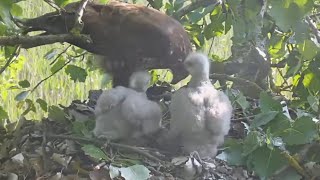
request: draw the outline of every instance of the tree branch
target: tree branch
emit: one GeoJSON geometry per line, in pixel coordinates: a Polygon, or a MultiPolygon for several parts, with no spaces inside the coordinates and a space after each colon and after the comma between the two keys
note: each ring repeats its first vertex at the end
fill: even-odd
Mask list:
{"type": "Polygon", "coordinates": [[[85,35],[81,35],[77,36],[70,34],[62,34],[60,35],[52,35],[32,36],[0,36],[0,46],[10,46],[21,45],[21,47],[26,49],[39,46],[48,44],[52,44],[58,42],[62,43],[63,42],[73,42],[75,41],[87,44],[91,43],[92,41],[89,37],[85,35]]]}
{"type": "Polygon", "coordinates": [[[312,22],[312,19],[308,16],[307,15],[306,20],[310,27],[318,42],[319,44],[320,42],[320,33],[318,29],[317,28],[316,24],[312,22]]]}
{"type": "Polygon", "coordinates": [[[173,14],[173,18],[174,17],[178,19],[180,19],[180,18],[194,10],[195,10],[201,7],[205,7],[211,5],[218,6],[216,5],[221,4],[221,0],[197,0],[197,1],[186,6],[182,8],[173,14]]]}

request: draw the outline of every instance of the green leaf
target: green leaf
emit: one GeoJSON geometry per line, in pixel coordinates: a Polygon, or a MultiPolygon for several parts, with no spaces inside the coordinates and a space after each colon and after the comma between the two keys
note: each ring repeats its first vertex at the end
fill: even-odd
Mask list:
{"type": "Polygon", "coordinates": [[[316,97],[311,95],[307,97],[308,102],[313,111],[318,112],[319,108],[319,99],[316,97]]]}
{"type": "Polygon", "coordinates": [[[19,5],[14,3],[15,4],[12,4],[11,8],[11,12],[13,16],[21,16],[23,11],[23,10],[19,5]]]}
{"type": "Polygon", "coordinates": [[[0,106],[0,122],[4,120],[9,118],[8,113],[4,110],[2,106],[0,106]]]}
{"type": "Polygon", "coordinates": [[[309,117],[304,116],[298,119],[294,122],[292,127],[287,129],[281,133],[281,137],[282,137],[284,142],[288,145],[295,145],[304,144],[312,142],[316,136],[317,134],[317,127],[314,121],[309,117]]]}
{"type": "Polygon", "coordinates": [[[285,36],[279,35],[273,35],[272,37],[271,35],[269,51],[270,55],[274,58],[280,58],[284,56],[287,53],[286,48],[286,41],[285,43],[286,38],[285,36]]]}
{"type": "Polygon", "coordinates": [[[0,21],[0,34],[1,36],[5,35],[6,31],[7,31],[7,27],[4,23],[0,21]]]}
{"type": "Polygon", "coordinates": [[[103,4],[106,4],[110,1],[108,0],[99,0],[99,2],[103,4]]]}
{"type": "Polygon", "coordinates": [[[30,91],[29,90],[27,91],[23,91],[16,96],[15,99],[17,101],[21,101],[25,100],[27,96],[28,96],[30,91]]]}
{"type": "Polygon", "coordinates": [[[54,0],[54,1],[58,6],[63,7],[68,4],[74,2],[78,1],[76,0],[54,0]]]}
{"type": "Polygon", "coordinates": [[[268,128],[270,129],[270,133],[271,133],[275,136],[277,136],[283,132],[285,130],[291,127],[290,121],[289,118],[282,113],[278,113],[274,119],[269,123],[268,124],[268,128]]]}
{"type": "Polygon", "coordinates": [[[74,121],[72,124],[72,130],[74,134],[80,135],[86,137],[90,137],[91,134],[86,125],[84,122],[74,121]]]}
{"type": "Polygon", "coordinates": [[[97,160],[97,161],[102,159],[105,160],[110,161],[110,158],[99,148],[93,145],[89,144],[88,145],[84,145],[81,149],[83,150],[85,154],[97,160]]]}
{"type": "Polygon", "coordinates": [[[64,57],[60,56],[62,57],[59,57],[58,59],[53,65],[50,69],[51,73],[55,73],[56,72],[60,69],[65,65],[65,61],[64,57]]]}
{"type": "Polygon", "coordinates": [[[23,87],[21,88],[26,88],[30,87],[30,84],[28,80],[22,80],[24,81],[20,81],[18,82],[19,86],[23,87]]]}
{"type": "Polygon", "coordinates": [[[279,102],[275,100],[265,92],[262,92],[260,95],[260,101],[259,99],[260,107],[261,111],[264,112],[275,111],[282,112],[282,107],[280,103],[281,102],[279,102]]]}
{"type": "Polygon", "coordinates": [[[22,114],[23,116],[29,113],[30,111],[35,112],[36,112],[36,108],[32,100],[28,99],[25,100],[27,107],[23,113],[22,114]]]}
{"type": "Polygon", "coordinates": [[[40,106],[43,111],[47,112],[48,110],[48,106],[46,101],[42,99],[38,98],[36,101],[40,106]]]}
{"type": "Polygon", "coordinates": [[[240,105],[243,110],[247,110],[245,109],[249,108],[250,105],[248,101],[247,101],[245,96],[241,93],[236,97],[236,102],[240,105]]]}
{"type": "Polygon", "coordinates": [[[250,154],[255,150],[262,145],[262,141],[263,143],[261,136],[260,138],[260,134],[256,131],[251,131],[244,140],[243,145],[243,151],[242,155],[245,156],[246,156],[250,154]]]}
{"type": "Polygon", "coordinates": [[[287,161],[281,153],[276,147],[272,150],[270,150],[266,145],[264,146],[259,148],[252,153],[250,157],[249,161],[252,165],[252,168],[254,172],[258,174],[261,179],[265,179],[284,166],[287,165],[287,161]]]}
{"type": "Polygon", "coordinates": [[[257,115],[255,117],[250,127],[252,128],[256,128],[266,124],[270,122],[270,121],[274,119],[279,112],[277,111],[270,111],[268,112],[264,112],[257,115]]]}
{"type": "Polygon", "coordinates": [[[245,159],[242,154],[243,154],[243,146],[241,140],[235,139],[226,139],[224,145],[224,147],[225,151],[218,155],[216,158],[226,161],[229,165],[233,165],[238,166],[245,165],[245,159]]]}
{"type": "Polygon", "coordinates": [[[120,171],[122,177],[127,180],[141,180],[148,179],[150,176],[150,172],[145,166],[141,165],[134,165],[129,167],[123,168],[117,168],[119,167],[110,166],[110,176],[112,179],[118,176],[120,171]]]}
{"type": "Polygon", "coordinates": [[[50,118],[52,120],[59,122],[65,122],[66,120],[65,114],[63,110],[56,106],[53,106],[53,105],[49,107],[48,111],[49,115],[48,113],[48,118],[50,118]]]}
{"type": "Polygon", "coordinates": [[[276,0],[272,0],[270,3],[271,7],[270,11],[270,15],[275,19],[277,26],[279,26],[281,30],[286,32],[287,31],[291,28],[296,26],[312,8],[313,4],[313,0],[281,0],[283,1],[276,0]]]}
{"type": "Polygon", "coordinates": [[[70,76],[73,81],[85,82],[86,78],[88,74],[87,74],[86,70],[80,67],[72,65],[68,65],[65,70],[66,73],[70,76]]]}
{"type": "Polygon", "coordinates": [[[303,42],[299,44],[298,45],[298,49],[301,55],[307,59],[310,60],[312,59],[317,55],[319,47],[312,41],[308,39],[303,42]]]}

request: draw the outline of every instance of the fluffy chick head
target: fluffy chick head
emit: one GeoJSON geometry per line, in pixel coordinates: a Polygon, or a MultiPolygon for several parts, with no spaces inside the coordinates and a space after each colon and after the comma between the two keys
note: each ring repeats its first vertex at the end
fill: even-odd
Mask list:
{"type": "Polygon", "coordinates": [[[129,87],[139,92],[146,92],[147,89],[151,80],[151,77],[149,73],[145,71],[136,71],[138,72],[134,72],[130,77],[129,82],[129,87]]]}
{"type": "Polygon", "coordinates": [[[209,76],[209,74],[210,64],[207,56],[201,53],[197,52],[191,52],[186,58],[184,62],[184,65],[186,69],[190,74],[192,76],[209,76]]]}

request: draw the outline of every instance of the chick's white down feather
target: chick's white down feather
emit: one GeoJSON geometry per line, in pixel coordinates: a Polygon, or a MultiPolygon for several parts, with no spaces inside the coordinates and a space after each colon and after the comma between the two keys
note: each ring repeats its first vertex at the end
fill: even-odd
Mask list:
{"type": "Polygon", "coordinates": [[[215,89],[209,79],[209,62],[207,57],[200,53],[191,53],[184,62],[186,68],[192,77],[187,87],[182,88],[173,95],[170,107],[171,117],[169,136],[173,139],[179,139],[178,144],[182,147],[183,151],[190,153],[190,152],[197,151],[201,157],[212,157],[216,155],[217,151],[217,147],[223,143],[224,137],[228,132],[230,128],[230,121],[232,113],[232,106],[227,96],[222,92],[215,89]]]}
{"type": "Polygon", "coordinates": [[[135,138],[155,132],[161,127],[161,119],[162,115],[161,110],[158,104],[152,101],[148,100],[145,92],[148,86],[151,76],[146,72],[139,71],[132,74],[130,78],[129,88],[118,86],[110,90],[104,91],[99,98],[95,109],[96,121],[94,132],[95,136],[99,137],[103,137],[111,140],[126,139],[131,137],[135,138]]]}

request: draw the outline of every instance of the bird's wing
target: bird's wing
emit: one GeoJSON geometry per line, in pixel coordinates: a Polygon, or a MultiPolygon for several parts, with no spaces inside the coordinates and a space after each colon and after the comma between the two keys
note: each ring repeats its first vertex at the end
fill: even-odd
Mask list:
{"type": "Polygon", "coordinates": [[[119,105],[124,101],[126,97],[132,90],[121,86],[119,86],[114,88],[103,92],[99,98],[95,109],[95,114],[98,115],[105,113],[109,111],[115,107],[119,105]]]}

